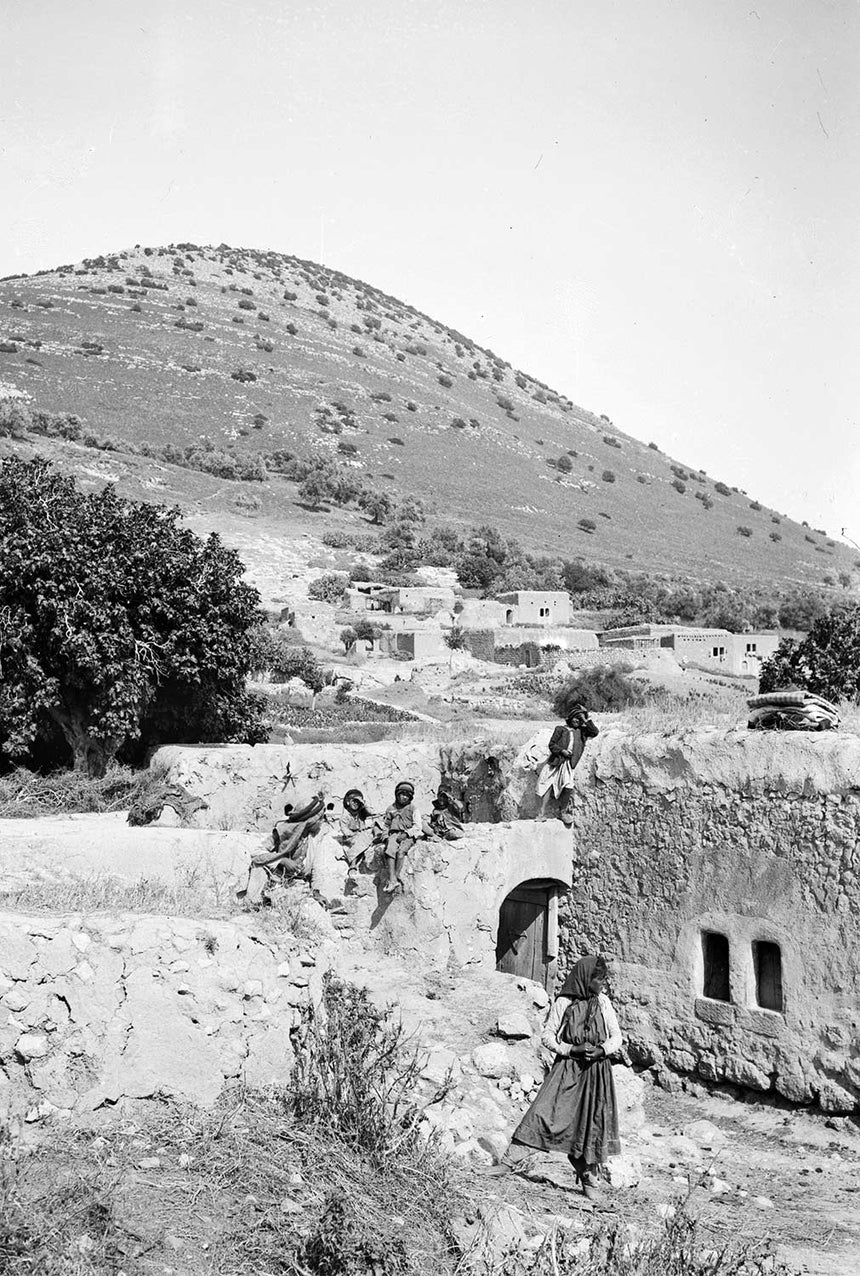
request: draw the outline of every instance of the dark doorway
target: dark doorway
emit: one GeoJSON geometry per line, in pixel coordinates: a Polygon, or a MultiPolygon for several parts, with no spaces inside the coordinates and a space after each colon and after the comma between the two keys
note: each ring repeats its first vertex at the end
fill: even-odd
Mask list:
{"type": "Polygon", "coordinates": [[[504,900],[500,909],[496,958],[496,968],[500,971],[534,980],[551,992],[555,974],[556,955],[551,944],[551,911],[557,888],[554,882],[530,881],[517,886],[504,900]]]}

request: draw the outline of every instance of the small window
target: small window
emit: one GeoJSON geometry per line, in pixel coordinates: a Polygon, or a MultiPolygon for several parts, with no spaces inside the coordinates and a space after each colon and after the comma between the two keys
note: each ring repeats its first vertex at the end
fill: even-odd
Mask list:
{"type": "Polygon", "coordinates": [[[751,655],[757,651],[757,644],[753,642],[746,644],[746,652],[751,655]]]}
{"type": "Polygon", "coordinates": [[[719,648],[715,646],[715,647],[712,648],[712,657],[717,658],[719,654],[719,648]]]}
{"type": "Polygon", "coordinates": [[[728,1002],[730,998],[729,965],[729,942],[726,936],[716,932],[704,931],[702,935],[703,967],[703,995],[707,998],[728,1002]]]}
{"type": "Polygon", "coordinates": [[[758,1006],[774,1011],[783,1012],[783,999],[781,957],[781,951],[778,944],[766,941],[753,942],[753,954],[756,984],[756,998],[758,1006]]]}

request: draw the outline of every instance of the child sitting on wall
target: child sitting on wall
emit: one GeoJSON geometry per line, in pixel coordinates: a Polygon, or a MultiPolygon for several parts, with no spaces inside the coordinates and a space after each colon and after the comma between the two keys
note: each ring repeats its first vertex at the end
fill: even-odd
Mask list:
{"type": "Polygon", "coordinates": [[[425,835],[429,840],[455,841],[465,837],[463,808],[446,788],[440,787],[432,804],[433,812],[425,826],[425,835]]]}
{"type": "Polygon", "coordinates": [[[387,893],[393,893],[403,884],[402,871],[405,860],[422,831],[422,821],[414,802],[414,786],[409,781],[401,781],[395,786],[394,803],[387,808],[382,817],[379,830],[379,839],[384,841],[384,852],[387,868],[387,880],[382,889],[387,893]]]}

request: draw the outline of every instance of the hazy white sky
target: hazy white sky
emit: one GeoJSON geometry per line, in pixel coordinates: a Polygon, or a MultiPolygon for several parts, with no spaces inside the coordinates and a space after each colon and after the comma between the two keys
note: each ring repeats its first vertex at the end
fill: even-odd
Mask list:
{"type": "Polygon", "coordinates": [[[28,272],[131,245],[187,240],[269,248],[317,260],[375,284],[466,333],[626,430],[802,519],[860,541],[858,406],[860,315],[860,6],[852,0],[312,0],[0,0],[0,274],[28,272]]]}

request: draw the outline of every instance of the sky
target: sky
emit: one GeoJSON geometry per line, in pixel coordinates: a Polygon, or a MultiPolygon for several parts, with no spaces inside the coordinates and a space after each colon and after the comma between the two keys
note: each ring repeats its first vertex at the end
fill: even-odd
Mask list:
{"type": "Polygon", "coordinates": [[[29,272],[132,246],[187,241],[272,249],[321,262],[379,287],[466,334],[631,434],[797,518],[860,543],[860,215],[860,2],[852,0],[299,0],[0,0],[0,275],[29,272]]]}

